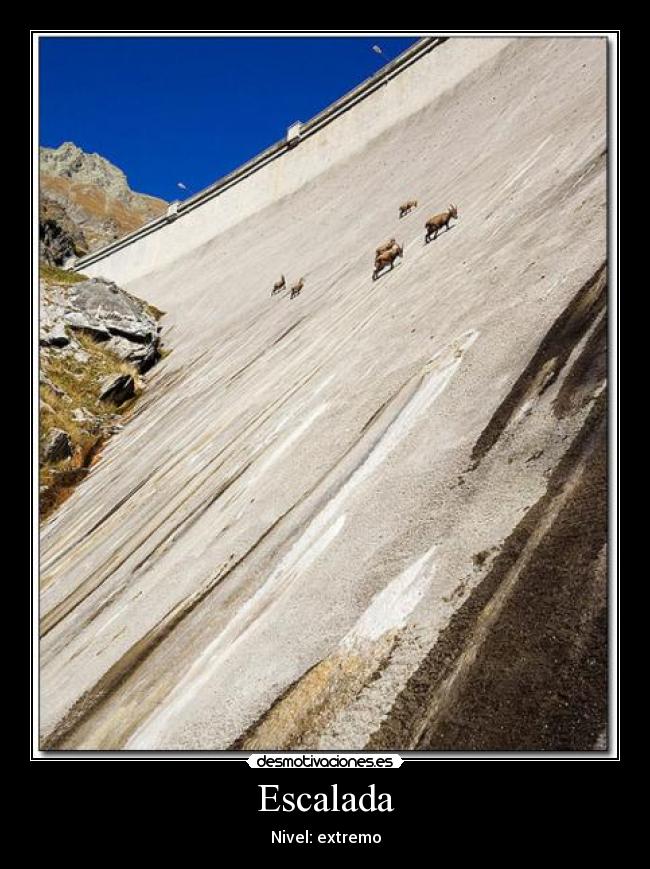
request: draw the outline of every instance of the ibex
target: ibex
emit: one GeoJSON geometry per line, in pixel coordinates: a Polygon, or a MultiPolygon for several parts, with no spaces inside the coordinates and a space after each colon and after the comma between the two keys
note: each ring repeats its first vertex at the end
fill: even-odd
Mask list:
{"type": "Polygon", "coordinates": [[[457,207],[454,205],[449,205],[449,211],[433,216],[426,221],[425,228],[426,228],[425,243],[428,243],[433,235],[434,240],[436,239],[439,231],[443,226],[449,229],[449,222],[451,218],[458,219],[457,207]]]}
{"type": "Polygon", "coordinates": [[[372,276],[373,281],[377,279],[380,271],[388,265],[393,268],[395,259],[398,257],[403,257],[403,246],[396,244],[394,244],[389,250],[385,251],[375,258],[375,267],[372,276]]]}
{"type": "Polygon", "coordinates": [[[273,284],[273,288],[271,292],[271,296],[279,292],[285,288],[286,284],[285,276],[281,274],[281,279],[273,284]]]}
{"type": "Polygon", "coordinates": [[[290,294],[290,299],[293,299],[294,297],[299,295],[303,288],[304,284],[304,277],[301,277],[299,281],[291,287],[290,294]]]}
{"type": "Polygon", "coordinates": [[[418,204],[417,200],[410,200],[400,206],[399,211],[399,217],[400,219],[407,214],[414,208],[417,208],[418,204]]]}
{"type": "Polygon", "coordinates": [[[394,238],[391,238],[390,240],[379,246],[376,250],[375,258],[377,259],[381,254],[387,251],[394,246],[396,242],[394,238]]]}

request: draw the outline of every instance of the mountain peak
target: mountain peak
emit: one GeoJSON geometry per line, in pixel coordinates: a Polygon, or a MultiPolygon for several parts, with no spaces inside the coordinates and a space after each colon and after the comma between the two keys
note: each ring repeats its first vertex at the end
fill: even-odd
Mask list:
{"type": "Polygon", "coordinates": [[[73,142],[65,141],[56,148],[40,147],[40,169],[42,241],[46,242],[50,237],[58,239],[55,250],[48,250],[47,243],[41,253],[48,261],[58,265],[75,252],[96,249],[123,236],[164,212],[167,203],[160,199],[135,192],[130,188],[124,172],[99,154],[85,152],[73,142]]]}
{"type": "Polygon", "coordinates": [[[40,152],[41,161],[40,168],[42,174],[71,178],[76,182],[92,184],[105,190],[109,195],[122,199],[129,199],[133,192],[130,188],[125,173],[105,158],[96,153],[86,153],[72,142],[65,142],[57,148],[41,147],[40,152]]]}

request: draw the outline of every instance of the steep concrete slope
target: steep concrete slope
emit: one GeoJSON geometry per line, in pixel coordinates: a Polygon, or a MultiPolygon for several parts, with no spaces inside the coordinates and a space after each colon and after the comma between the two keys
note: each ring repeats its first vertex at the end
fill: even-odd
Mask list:
{"type": "Polygon", "coordinates": [[[465,64],[469,72],[442,91],[433,79],[431,102],[388,128],[276,202],[237,221],[231,216],[213,237],[184,253],[161,252],[163,266],[144,275],[137,268],[137,243],[127,255],[137,277],[111,272],[112,258],[95,266],[168,313],[164,337],[174,352],[152,372],[146,397],[128,427],[114,438],[89,478],[44,528],[42,538],[41,728],[44,747],[221,749],[229,747],[591,748],[605,729],[604,391],[606,374],[605,51],[604,40],[501,40],[472,68],[473,40],[450,40],[435,50],[441,71],[465,64]],[[375,245],[392,235],[404,242],[404,260],[375,283],[370,278],[375,245]],[[456,202],[460,220],[424,246],[424,219],[456,202]],[[307,279],[298,299],[269,295],[279,274],[307,279]],[[398,204],[417,198],[420,208],[398,221],[398,204]]]}

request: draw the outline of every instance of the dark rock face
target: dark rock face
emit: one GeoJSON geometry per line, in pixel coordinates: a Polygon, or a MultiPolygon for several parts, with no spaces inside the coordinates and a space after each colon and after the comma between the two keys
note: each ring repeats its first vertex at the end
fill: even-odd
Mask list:
{"type": "Polygon", "coordinates": [[[156,337],[153,341],[144,348],[130,352],[125,358],[125,360],[135,365],[140,373],[145,373],[153,367],[158,362],[161,357],[158,338],[156,337]]]}
{"type": "Polygon", "coordinates": [[[135,392],[135,384],[132,376],[126,374],[113,378],[108,378],[102,382],[100,390],[100,399],[114,404],[119,406],[134,396],[135,392]]]}
{"type": "Polygon", "coordinates": [[[57,462],[63,459],[68,458],[72,455],[72,447],[68,434],[60,429],[52,429],[43,452],[43,460],[50,462],[57,462]]]}
{"type": "Polygon", "coordinates": [[[70,258],[84,255],[87,251],[87,244],[83,232],[69,217],[61,206],[46,196],[42,196],[40,204],[39,225],[39,258],[50,265],[61,266],[70,258]]]}

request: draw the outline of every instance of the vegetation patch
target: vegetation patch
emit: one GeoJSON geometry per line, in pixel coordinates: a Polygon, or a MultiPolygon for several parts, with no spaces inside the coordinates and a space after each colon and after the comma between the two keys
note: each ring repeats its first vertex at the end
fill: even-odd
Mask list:
{"type": "Polygon", "coordinates": [[[39,267],[40,271],[40,279],[45,282],[60,285],[70,285],[88,280],[87,276],[76,272],[68,271],[58,267],[41,262],[39,267]]]}
{"type": "Polygon", "coordinates": [[[69,495],[73,487],[84,478],[107,438],[132,406],[140,390],[139,379],[135,368],[121,360],[87,334],[76,333],[73,348],[67,352],[59,350],[43,350],[41,354],[40,410],[39,423],[39,454],[40,516],[44,519],[69,495]],[[119,407],[100,400],[101,385],[105,380],[124,374],[132,375],[136,384],[136,395],[119,407]],[[72,456],[55,462],[49,462],[45,456],[45,450],[50,434],[55,428],[67,433],[72,449],[72,456]]]}

